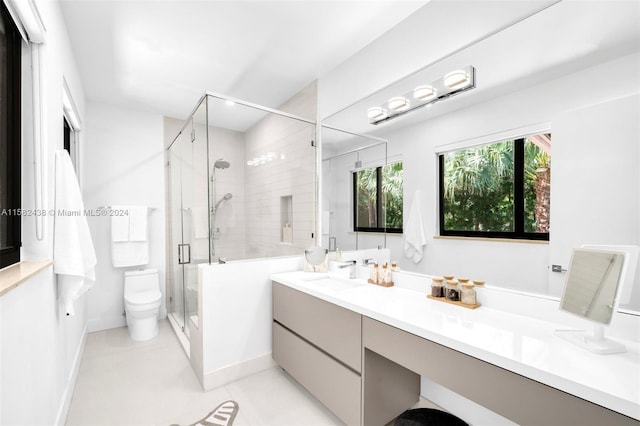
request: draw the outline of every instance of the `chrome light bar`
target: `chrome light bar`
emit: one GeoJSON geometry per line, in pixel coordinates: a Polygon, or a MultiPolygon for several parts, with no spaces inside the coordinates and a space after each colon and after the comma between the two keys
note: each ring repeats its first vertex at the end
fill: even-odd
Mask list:
{"type": "Polygon", "coordinates": [[[420,85],[404,95],[392,97],[389,101],[379,106],[375,106],[368,109],[367,113],[370,123],[376,125],[389,120],[395,118],[422,107],[427,106],[468,90],[475,88],[475,68],[469,64],[469,66],[454,70],[448,73],[443,77],[428,84],[420,85]]]}

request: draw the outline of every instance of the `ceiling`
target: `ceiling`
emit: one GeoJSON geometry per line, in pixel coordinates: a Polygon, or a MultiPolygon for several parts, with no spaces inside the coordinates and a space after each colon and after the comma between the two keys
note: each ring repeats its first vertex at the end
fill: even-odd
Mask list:
{"type": "Polygon", "coordinates": [[[62,10],[87,99],[123,107],[185,119],[205,90],[220,93],[270,107],[277,107],[319,77],[331,70],[414,12],[429,1],[276,1],[152,0],[138,1],[116,0],[61,0],[62,10]]]}

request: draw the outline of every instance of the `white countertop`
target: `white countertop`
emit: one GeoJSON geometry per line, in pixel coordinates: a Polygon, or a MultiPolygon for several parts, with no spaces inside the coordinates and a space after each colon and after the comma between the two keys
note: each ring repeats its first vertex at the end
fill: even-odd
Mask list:
{"type": "Polygon", "coordinates": [[[355,285],[346,285],[346,289],[324,284],[320,281],[308,280],[314,273],[290,272],[271,275],[272,280],[408,332],[553,387],[640,420],[640,344],[628,341],[622,341],[628,349],[626,353],[607,355],[595,354],[561,339],[553,334],[555,330],[570,328],[563,325],[483,307],[474,310],[428,299],[424,293],[397,287],[386,288],[366,283],[363,279],[351,280],[355,285]]]}

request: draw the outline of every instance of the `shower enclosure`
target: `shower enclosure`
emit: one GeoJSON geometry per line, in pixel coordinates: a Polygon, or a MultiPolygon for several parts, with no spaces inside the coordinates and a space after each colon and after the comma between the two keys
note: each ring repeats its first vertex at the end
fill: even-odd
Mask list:
{"type": "Polygon", "coordinates": [[[198,264],[218,262],[222,263],[261,258],[298,255],[315,242],[318,181],[316,170],[319,161],[315,143],[316,123],[302,116],[315,116],[315,97],[294,99],[281,108],[296,111],[297,115],[253,104],[245,101],[207,92],[184,123],[174,120],[177,135],[166,150],[168,191],[168,255],[169,317],[172,324],[188,342],[190,326],[198,327],[198,264]]]}

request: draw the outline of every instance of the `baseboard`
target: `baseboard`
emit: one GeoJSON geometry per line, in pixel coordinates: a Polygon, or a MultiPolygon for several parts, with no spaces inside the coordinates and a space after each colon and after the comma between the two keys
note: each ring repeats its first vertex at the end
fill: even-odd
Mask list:
{"type": "Polygon", "coordinates": [[[64,391],[63,393],[62,402],[56,417],[55,425],[65,425],[66,420],[71,403],[82,359],[88,334],[88,328],[86,324],[82,333],[82,337],[74,358],[70,376],[64,391]]]}
{"type": "Polygon", "coordinates": [[[205,392],[221,386],[276,366],[271,353],[268,353],[236,364],[235,364],[216,370],[216,371],[204,374],[203,387],[205,392]]]}
{"type": "Polygon", "coordinates": [[[89,319],[88,322],[88,332],[93,332],[105,330],[122,327],[126,326],[126,318],[123,314],[121,316],[109,318],[89,319]]]}

